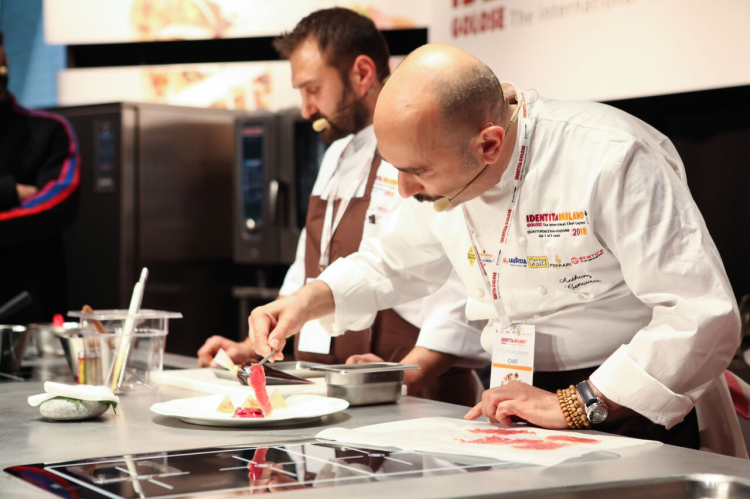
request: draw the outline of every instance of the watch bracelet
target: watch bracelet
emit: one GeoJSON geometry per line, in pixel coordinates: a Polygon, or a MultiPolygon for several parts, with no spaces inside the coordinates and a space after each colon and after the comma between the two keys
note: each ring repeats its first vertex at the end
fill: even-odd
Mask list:
{"type": "Polygon", "coordinates": [[[565,418],[566,422],[570,429],[575,429],[590,428],[591,424],[587,417],[585,410],[580,405],[578,401],[578,393],[575,386],[571,385],[567,388],[557,390],[558,402],[565,418]]]}

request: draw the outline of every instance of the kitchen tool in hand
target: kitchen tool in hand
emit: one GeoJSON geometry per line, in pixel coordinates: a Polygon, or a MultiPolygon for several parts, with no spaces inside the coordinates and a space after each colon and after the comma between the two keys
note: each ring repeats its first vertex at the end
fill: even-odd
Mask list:
{"type": "Polygon", "coordinates": [[[271,358],[275,355],[276,351],[275,349],[272,349],[270,354],[265,357],[258,362],[258,365],[263,365],[271,358]]]}

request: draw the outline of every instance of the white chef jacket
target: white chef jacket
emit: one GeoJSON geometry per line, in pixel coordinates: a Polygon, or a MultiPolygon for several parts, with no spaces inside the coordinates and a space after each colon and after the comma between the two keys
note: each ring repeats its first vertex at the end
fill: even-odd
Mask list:
{"type": "MultiPolygon", "coordinates": [[[[511,320],[536,326],[535,370],[557,371],[599,366],[590,379],[605,396],[669,428],[683,420],[701,394],[727,366],[738,344],[740,323],[737,306],[721,260],[687,187],[683,164],[670,141],[653,128],[631,116],[602,104],[538,99],[531,107],[530,118],[519,118],[519,135],[533,127],[525,178],[506,247],[499,256],[493,242],[499,240],[512,189],[515,168],[508,168],[497,185],[463,206],[472,219],[481,259],[500,259],[498,285],[504,307],[511,320]]],[[[372,320],[375,311],[428,293],[440,286],[454,268],[469,290],[468,318],[497,320],[497,314],[471,251],[472,241],[461,207],[437,214],[429,203],[421,204],[413,199],[403,203],[377,240],[368,240],[357,253],[336,262],[319,277],[334,291],[336,327],[358,329],[372,320]]],[[[520,151],[518,140],[509,164],[517,165],[520,151]]],[[[482,344],[490,350],[491,338],[486,327],[482,344]]]]}
{"type": "MultiPolygon", "coordinates": [[[[465,316],[466,291],[457,273],[452,273],[446,282],[432,295],[395,306],[391,308],[409,323],[421,329],[416,346],[440,352],[458,356],[457,367],[480,367],[489,363],[490,357],[481,347],[480,336],[484,321],[471,321],[465,316]]],[[[370,165],[377,145],[372,124],[355,135],[335,141],[325,153],[312,193],[326,200],[332,189],[334,175],[338,175],[339,193],[346,192],[346,187],[358,181],[363,169],[370,165]]],[[[363,240],[376,237],[388,218],[405,200],[398,195],[397,183],[398,171],[387,162],[381,161],[373,187],[364,225],[363,240]]],[[[306,234],[304,229],[299,238],[295,261],[288,271],[279,294],[285,296],[294,293],[304,285],[306,234]]],[[[354,197],[361,197],[365,194],[366,182],[362,182],[354,197]]],[[[329,332],[334,335],[344,333],[344,329],[329,332]]],[[[330,321],[321,320],[321,324],[325,327],[330,321]]],[[[361,328],[369,327],[371,323],[361,328]]]]}

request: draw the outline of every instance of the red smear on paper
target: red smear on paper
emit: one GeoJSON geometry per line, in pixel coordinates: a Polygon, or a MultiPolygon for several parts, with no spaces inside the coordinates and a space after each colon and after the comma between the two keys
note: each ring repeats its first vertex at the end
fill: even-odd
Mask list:
{"type": "Polygon", "coordinates": [[[555,437],[548,437],[544,439],[514,438],[507,438],[496,434],[473,440],[467,440],[461,439],[457,441],[461,443],[492,445],[506,445],[515,449],[526,450],[554,450],[581,443],[600,443],[596,440],[574,437],[563,436],[555,437]]]}
{"type": "Polygon", "coordinates": [[[514,448],[526,450],[554,450],[566,447],[571,444],[553,442],[541,440],[536,440],[534,441],[526,441],[523,445],[515,444],[511,446],[514,448]]]}
{"type": "Polygon", "coordinates": [[[266,416],[270,415],[273,409],[270,402],[266,387],[266,380],[263,366],[256,364],[249,365],[250,374],[248,379],[248,383],[254,390],[256,400],[258,401],[264,415],[266,416]]]}
{"type": "Polygon", "coordinates": [[[601,442],[595,439],[577,437],[562,435],[560,436],[549,436],[545,438],[550,441],[561,442],[565,442],[581,444],[596,444],[601,442]]]}
{"type": "Polygon", "coordinates": [[[503,435],[507,435],[526,434],[535,435],[536,433],[528,430],[524,430],[520,429],[516,430],[512,429],[472,429],[468,431],[471,433],[480,434],[503,435]]]}
{"type": "Polygon", "coordinates": [[[236,409],[233,417],[240,418],[264,418],[263,412],[259,409],[250,407],[248,408],[243,408],[241,407],[236,409]]]}
{"type": "Polygon", "coordinates": [[[248,471],[249,469],[248,478],[252,481],[256,481],[262,477],[263,469],[258,467],[258,465],[266,464],[266,455],[269,448],[257,448],[255,452],[251,463],[248,464],[248,471]]]}
{"type": "Polygon", "coordinates": [[[506,438],[494,435],[474,440],[467,440],[461,439],[458,441],[462,443],[481,444],[493,444],[508,445],[515,441],[514,439],[506,438]]]}

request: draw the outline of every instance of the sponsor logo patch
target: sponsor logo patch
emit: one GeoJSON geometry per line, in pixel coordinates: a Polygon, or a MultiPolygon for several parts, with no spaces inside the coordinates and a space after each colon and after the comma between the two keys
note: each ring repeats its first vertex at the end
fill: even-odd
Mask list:
{"type": "Polygon", "coordinates": [[[557,254],[555,257],[555,263],[550,263],[550,268],[558,269],[562,269],[567,268],[572,266],[572,263],[568,262],[563,263],[562,259],[557,254]]]}
{"type": "Polygon", "coordinates": [[[528,256],[528,268],[549,268],[549,262],[547,256],[528,256]]]}
{"type": "Polygon", "coordinates": [[[507,264],[511,266],[518,267],[526,267],[527,265],[527,260],[523,258],[516,257],[512,257],[510,258],[503,258],[503,264],[507,264]]]}

